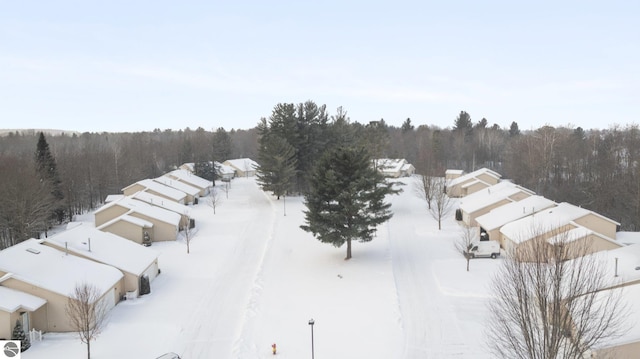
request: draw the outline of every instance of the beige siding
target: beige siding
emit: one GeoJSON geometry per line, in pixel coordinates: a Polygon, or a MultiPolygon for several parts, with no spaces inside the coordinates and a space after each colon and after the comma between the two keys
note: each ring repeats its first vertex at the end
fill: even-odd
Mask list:
{"type": "Polygon", "coordinates": [[[134,194],[145,189],[146,189],[146,187],[140,184],[136,183],[128,187],[124,189],[123,188],[123,193],[125,196],[129,196],[134,194]]]}
{"type": "Polygon", "coordinates": [[[640,351],[640,341],[624,344],[623,344],[609,348],[597,350],[594,350],[592,354],[592,358],[597,359],[604,359],[602,358],[611,359],[637,359],[639,355],[640,351]]]}
{"type": "Polygon", "coordinates": [[[531,196],[531,193],[520,191],[511,196],[509,196],[510,199],[514,201],[520,201],[531,196]]]}
{"type": "Polygon", "coordinates": [[[617,224],[614,223],[606,219],[595,214],[592,213],[577,220],[575,222],[585,227],[594,231],[610,238],[616,238],[616,234],[617,224]]]}
{"type": "Polygon", "coordinates": [[[13,328],[12,326],[16,319],[12,318],[12,313],[10,313],[0,310],[0,340],[10,340],[11,338],[13,328]]]}
{"type": "Polygon", "coordinates": [[[477,221],[476,223],[476,218],[487,213],[496,208],[500,207],[504,205],[513,202],[507,199],[504,199],[500,201],[471,213],[467,213],[463,211],[463,219],[466,224],[470,226],[478,226],[477,221]]]}
{"type": "Polygon", "coordinates": [[[486,184],[481,182],[477,182],[472,185],[461,189],[462,192],[462,196],[467,196],[474,193],[482,190],[488,187],[490,187],[486,184]]]}
{"type": "Polygon", "coordinates": [[[152,241],[172,241],[177,239],[178,230],[177,226],[164,222],[152,217],[145,216],[139,213],[134,212],[129,215],[138,218],[143,219],[153,224],[153,232],[152,241]]]}
{"type": "Polygon", "coordinates": [[[491,187],[499,182],[499,179],[486,173],[482,173],[476,177],[478,179],[489,184],[491,187]]]}
{"type": "MultiPolygon", "coordinates": [[[[46,320],[41,324],[42,320],[39,315],[32,316],[32,327],[41,330],[52,332],[66,332],[73,331],[66,314],[65,309],[68,297],[11,278],[3,282],[4,286],[37,296],[46,300],[46,320]]],[[[121,280],[112,287],[105,295],[113,295],[116,304],[124,294],[123,289],[123,281],[121,280]]],[[[35,313],[38,314],[42,308],[35,313]]]]}
{"type": "Polygon", "coordinates": [[[463,182],[447,188],[447,192],[448,196],[453,197],[461,197],[462,193],[462,186],[475,180],[473,179],[469,179],[463,182]]]}
{"type": "MultiPolygon", "coordinates": [[[[587,254],[619,248],[623,245],[615,243],[602,238],[599,236],[593,234],[574,241],[570,243],[571,246],[575,246],[577,248],[588,248],[587,254]]],[[[571,250],[569,253],[573,253],[575,251],[571,250]]]]}
{"type": "Polygon", "coordinates": [[[95,226],[98,227],[130,211],[128,209],[118,205],[113,205],[95,213],[95,226]]]}
{"type": "Polygon", "coordinates": [[[127,239],[142,245],[145,229],[149,234],[151,239],[153,242],[153,228],[146,228],[146,229],[128,221],[120,220],[100,229],[103,231],[111,233],[127,239]]]}

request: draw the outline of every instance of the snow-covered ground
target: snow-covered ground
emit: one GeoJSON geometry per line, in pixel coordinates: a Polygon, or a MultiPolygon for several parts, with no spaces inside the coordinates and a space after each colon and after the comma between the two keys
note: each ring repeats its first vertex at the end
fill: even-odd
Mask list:
{"type": "MultiPolygon", "coordinates": [[[[271,345],[276,342],[280,358],[310,358],[313,344],[316,358],[489,358],[483,327],[491,317],[485,306],[490,297],[489,283],[501,260],[479,259],[471,261],[471,272],[466,272],[465,260],[453,247],[461,231],[450,214],[439,231],[424,202],[414,194],[413,181],[405,179],[404,193],[391,197],[394,218],[379,228],[377,237],[370,243],[354,243],[352,260],[344,261],[346,249],[321,243],[299,228],[304,219],[302,197],[277,200],[259,189],[253,178],[233,179],[227,199],[222,192],[215,216],[206,199],[191,209],[197,230],[187,255],[185,242],[154,243],[151,249],[159,252],[161,273],[152,284],[152,293],[131,301],[122,301],[111,311],[108,326],[92,345],[92,358],[154,358],[170,350],[186,358],[272,358],[271,345]],[[313,328],[308,324],[311,318],[316,322],[313,328]]],[[[49,333],[21,356],[26,359],[86,358],[86,347],[73,334],[49,333]]]]}

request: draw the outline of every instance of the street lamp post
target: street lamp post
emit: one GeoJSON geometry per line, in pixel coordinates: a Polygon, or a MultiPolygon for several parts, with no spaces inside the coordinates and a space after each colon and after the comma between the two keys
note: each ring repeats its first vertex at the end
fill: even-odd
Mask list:
{"type": "Polygon", "coordinates": [[[310,319],[309,322],[308,322],[311,327],[311,343],[312,355],[312,359],[314,359],[314,342],[313,327],[315,323],[314,319],[310,319]]]}

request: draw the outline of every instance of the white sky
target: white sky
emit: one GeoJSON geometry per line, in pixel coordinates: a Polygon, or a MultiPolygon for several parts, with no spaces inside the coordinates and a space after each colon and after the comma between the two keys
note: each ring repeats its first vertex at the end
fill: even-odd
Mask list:
{"type": "Polygon", "coordinates": [[[301,1],[112,1],[104,2],[63,0],[59,1],[0,1],[0,128],[50,128],[84,131],[147,131],[155,129],[214,128],[251,128],[279,102],[302,102],[309,99],[327,106],[331,114],[342,105],[352,120],[364,123],[382,118],[398,127],[409,116],[413,123],[450,127],[461,110],[469,112],[475,123],[483,117],[506,128],[515,120],[523,130],[548,124],[606,128],[613,124],[635,124],[640,106],[640,3],[633,1],[540,1],[527,4],[510,1],[326,1],[311,5],[301,1]]]}

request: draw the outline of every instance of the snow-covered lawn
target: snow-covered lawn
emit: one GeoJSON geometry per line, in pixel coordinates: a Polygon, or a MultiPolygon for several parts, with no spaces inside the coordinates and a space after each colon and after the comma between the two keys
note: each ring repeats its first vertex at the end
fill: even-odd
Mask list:
{"type": "MultiPolygon", "coordinates": [[[[352,260],[343,261],[346,250],[321,243],[299,228],[304,219],[302,198],[288,198],[278,201],[261,191],[252,178],[233,179],[228,200],[222,192],[215,216],[205,199],[192,209],[197,231],[191,242],[191,253],[187,255],[185,242],[154,243],[151,249],[159,252],[161,273],[152,284],[152,293],[131,301],[123,301],[112,310],[106,330],[92,345],[92,358],[154,358],[171,350],[186,358],[272,358],[271,345],[276,342],[280,358],[311,358],[311,318],[315,319],[313,331],[315,358],[490,358],[485,344],[484,323],[492,318],[485,306],[490,297],[489,282],[502,259],[472,259],[470,272],[466,272],[465,261],[451,243],[459,238],[460,229],[450,214],[439,232],[423,201],[417,198],[409,180],[400,195],[391,198],[394,217],[379,229],[377,237],[370,243],[354,243],[352,260]]],[[[49,333],[21,356],[27,359],[86,358],[85,346],[72,334],[49,333]]]]}

